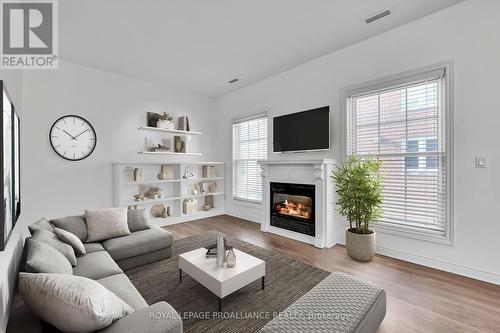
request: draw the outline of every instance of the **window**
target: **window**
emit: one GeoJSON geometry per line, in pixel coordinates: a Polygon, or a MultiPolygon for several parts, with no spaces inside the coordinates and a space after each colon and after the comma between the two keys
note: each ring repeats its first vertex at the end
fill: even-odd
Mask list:
{"type": "Polygon", "coordinates": [[[448,195],[449,181],[449,156],[447,144],[447,127],[448,115],[446,103],[446,68],[439,68],[407,77],[394,79],[388,82],[355,89],[347,93],[347,153],[375,157],[382,161],[381,171],[384,175],[382,214],[379,225],[386,230],[406,231],[440,238],[447,237],[449,201],[448,195]]]}
{"type": "Polygon", "coordinates": [[[258,160],[267,159],[268,149],[268,143],[267,139],[268,133],[268,122],[266,113],[233,122],[233,199],[242,200],[252,202],[262,202],[262,185],[260,171],[260,167],[257,162],[258,160]]]}

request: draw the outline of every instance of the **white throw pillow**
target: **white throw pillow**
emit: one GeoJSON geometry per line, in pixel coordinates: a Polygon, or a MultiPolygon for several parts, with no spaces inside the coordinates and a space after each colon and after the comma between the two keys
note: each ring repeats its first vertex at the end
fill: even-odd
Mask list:
{"type": "Polygon", "coordinates": [[[131,233],[128,226],[127,219],[127,208],[113,208],[94,210],[85,210],[88,234],[86,242],[93,242],[100,241],[116,237],[127,235],[131,233]]]}
{"type": "Polygon", "coordinates": [[[86,254],[86,251],[84,246],[81,240],[74,234],[70,232],[60,228],[56,227],[54,227],[53,231],[57,238],[63,242],[69,245],[73,248],[76,255],[82,255],[86,254]]]}
{"type": "Polygon", "coordinates": [[[110,325],[116,320],[135,312],[130,306],[98,282],[84,277],[63,274],[27,273],[19,273],[19,291],[25,303],[38,317],[62,331],[82,333],[95,331],[110,325]]]}

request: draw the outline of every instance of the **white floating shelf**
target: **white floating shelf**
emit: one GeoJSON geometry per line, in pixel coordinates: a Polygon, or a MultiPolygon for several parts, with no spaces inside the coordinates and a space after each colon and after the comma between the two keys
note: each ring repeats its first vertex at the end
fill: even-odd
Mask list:
{"type": "Polygon", "coordinates": [[[205,181],[218,180],[222,180],[225,178],[221,177],[201,177],[199,178],[193,177],[189,178],[183,178],[182,181],[185,182],[200,182],[205,181]]]}
{"type": "Polygon", "coordinates": [[[201,153],[185,153],[167,152],[163,152],[147,151],[143,151],[141,152],[137,152],[140,154],[159,155],[175,155],[194,156],[200,156],[203,154],[201,153]]]}
{"type": "Polygon", "coordinates": [[[155,199],[149,199],[141,201],[129,200],[124,201],[123,204],[128,206],[129,205],[145,205],[157,203],[172,201],[181,199],[182,198],[177,196],[175,196],[170,197],[166,197],[155,199]]]}
{"type": "Polygon", "coordinates": [[[202,132],[192,131],[179,130],[171,129],[166,129],[154,127],[142,126],[137,129],[141,130],[150,131],[160,132],[185,136],[203,135],[202,134],[202,132]]]}
{"type": "Polygon", "coordinates": [[[166,179],[164,180],[146,180],[138,181],[122,182],[123,185],[144,185],[162,183],[170,183],[179,182],[182,180],[180,179],[166,179]]]}
{"type": "Polygon", "coordinates": [[[181,197],[184,199],[189,199],[202,197],[209,196],[213,195],[212,196],[222,195],[225,193],[221,192],[215,192],[211,193],[205,193],[201,194],[185,195],[181,197]]]}

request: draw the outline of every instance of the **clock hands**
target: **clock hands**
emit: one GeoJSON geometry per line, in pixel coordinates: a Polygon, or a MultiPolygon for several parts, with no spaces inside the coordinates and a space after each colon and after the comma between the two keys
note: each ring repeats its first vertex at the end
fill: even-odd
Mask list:
{"type": "Polygon", "coordinates": [[[74,139],[75,139],[79,136],[83,134],[88,131],[89,131],[89,128],[87,128],[87,129],[75,136],[74,139]]]}
{"type": "Polygon", "coordinates": [[[73,136],[65,130],[62,131],[64,132],[72,138],[72,140],[76,140],[76,137],[73,136]]]}

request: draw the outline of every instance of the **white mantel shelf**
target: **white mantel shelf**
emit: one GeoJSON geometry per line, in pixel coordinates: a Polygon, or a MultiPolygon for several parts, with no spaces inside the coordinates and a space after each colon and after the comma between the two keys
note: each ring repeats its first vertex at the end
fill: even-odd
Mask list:
{"type": "Polygon", "coordinates": [[[263,204],[263,214],[261,224],[261,231],[274,233],[286,237],[294,239],[311,244],[319,248],[329,248],[336,244],[335,225],[337,218],[334,208],[336,199],[333,184],[330,176],[337,164],[336,160],[330,159],[322,159],[320,160],[263,160],[258,162],[262,168],[263,204]],[[315,185],[315,236],[310,236],[273,226],[271,226],[271,220],[270,213],[271,209],[270,186],[271,182],[302,184],[315,185]]]}

